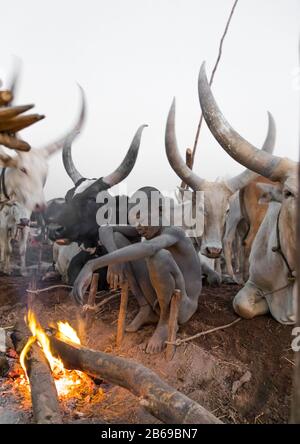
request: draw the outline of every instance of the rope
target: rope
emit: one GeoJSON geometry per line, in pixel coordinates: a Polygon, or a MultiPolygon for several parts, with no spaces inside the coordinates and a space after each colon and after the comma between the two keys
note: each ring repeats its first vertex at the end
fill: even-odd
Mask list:
{"type": "MultiPolygon", "coordinates": [[[[50,286],[45,288],[33,290],[27,289],[26,292],[32,294],[39,294],[51,290],[59,288],[63,288],[72,289],[73,287],[74,286],[63,284],[58,284],[56,285],[50,286]]],[[[103,293],[108,293],[104,290],[103,290],[96,292],[96,295],[99,295],[103,293]]],[[[117,291],[118,293],[118,289],[113,291],[117,291]]],[[[86,293],[88,293],[87,291],[86,293]]]]}
{"type": "Polygon", "coordinates": [[[173,342],[169,341],[165,341],[166,344],[174,345],[179,346],[183,343],[190,341],[197,338],[205,335],[219,330],[223,330],[228,328],[232,326],[242,320],[242,318],[237,318],[232,322],[229,324],[228,324],[221,326],[202,332],[196,334],[192,336],[182,339],[177,339],[177,340],[173,342]]]}
{"type": "MultiPolygon", "coordinates": [[[[240,321],[242,320],[242,318],[238,318],[229,324],[228,324],[214,328],[211,329],[203,332],[198,333],[192,336],[182,339],[177,339],[177,340],[173,342],[169,341],[165,341],[166,344],[175,345],[175,346],[179,346],[184,343],[192,340],[205,335],[208,334],[212,333],[219,330],[223,330],[228,328],[234,325],[240,321]]],[[[285,289],[291,285],[291,281],[289,283],[277,289],[267,293],[263,293],[263,297],[276,293],[285,289]]]]}

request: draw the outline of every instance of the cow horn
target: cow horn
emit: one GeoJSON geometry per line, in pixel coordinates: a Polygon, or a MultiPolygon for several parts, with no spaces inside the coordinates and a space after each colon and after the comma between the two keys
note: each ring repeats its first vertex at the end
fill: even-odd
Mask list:
{"type": "Polygon", "coordinates": [[[201,178],[190,169],[186,164],[182,158],[179,152],[176,138],[175,127],[175,108],[176,110],[175,98],[174,98],[168,115],[165,134],[165,147],[168,160],[172,168],[183,182],[190,186],[194,190],[201,190],[201,189],[205,182],[205,180],[201,178]]]}
{"type": "Polygon", "coordinates": [[[52,155],[56,152],[62,149],[65,143],[66,139],[74,133],[78,133],[81,129],[85,119],[86,109],[86,103],[85,96],[83,88],[79,85],[78,86],[79,88],[81,101],[80,112],[74,127],[72,127],[74,128],[57,141],[46,146],[41,148],[43,151],[46,157],[48,157],[52,155]]]}
{"type": "Polygon", "coordinates": [[[133,139],[129,149],[125,157],[122,162],[114,172],[109,175],[102,178],[102,181],[110,187],[111,187],[119,183],[123,180],[129,175],[135,164],[139,150],[142,133],[144,128],[149,125],[141,125],[138,129],[133,139]]]}
{"type": "Polygon", "coordinates": [[[10,101],[11,101],[15,98],[21,71],[22,61],[19,57],[15,56],[13,56],[13,64],[12,73],[8,82],[6,86],[9,92],[11,92],[11,97],[10,101]]]}
{"type": "MultiPolygon", "coordinates": [[[[233,193],[238,190],[242,188],[257,177],[257,173],[254,172],[246,168],[246,170],[234,177],[226,181],[228,187],[233,193]]],[[[268,130],[267,135],[261,150],[267,152],[271,154],[273,153],[276,139],[276,126],[275,121],[271,113],[268,111],[268,130]]]]}
{"type": "Polygon", "coordinates": [[[72,157],[72,143],[75,137],[77,136],[78,132],[73,131],[66,139],[63,148],[62,152],[62,156],[64,167],[68,175],[71,179],[73,181],[74,185],[82,179],[83,177],[78,171],[75,166],[72,157]]]}
{"type": "Polygon", "coordinates": [[[200,70],[198,85],[199,98],[204,118],[211,132],[224,150],[235,160],[251,170],[272,180],[277,181],[281,180],[293,163],[292,161],[275,156],[267,152],[258,149],[243,138],[230,126],[221,112],[214,98],[206,76],[205,63],[203,63],[200,70]]]}

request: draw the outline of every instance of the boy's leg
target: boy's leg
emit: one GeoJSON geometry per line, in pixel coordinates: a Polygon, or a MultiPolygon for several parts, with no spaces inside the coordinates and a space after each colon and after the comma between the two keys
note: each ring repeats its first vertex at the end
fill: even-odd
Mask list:
{"type": "Polygon", "coordinates": [[[179,322],[182,323],[187,321],[195,311],[197,307],[197,301],[192,301],[187,297],[184,279],[183,275],[173,257],[167,250],[160,250],[158,253],[147,259],[147,261],[150,277],[152,284],[156,292],[160,310],[160,318],[156,329],[148,344],[146,351],[149,353],[158,353],[164,348],[168,333],[168,325],[170,309],[170,304],[171,298],[174,292],[175,288],[180,290],[182,296],[179,314],[179,322]]]}
{"type": "MultiPolygon", "coordinates": [[[[155,305],[156,300],[156,295],[151,283],[149,276],[149,274],[145,260],[141,260],[128,263],[125,266],[126,279],[128,280],[129,286],[139,305],[139,311],[131,323],[126,328],[126,332],[134,332],[140,329],[145,324],[157,322],[158,318],[152,309],[155,305]]],[[[130,241],[122,234],[117,231],[114,235],[115,242],[118,248],[121,248],[130,245],[130,241]]]]}

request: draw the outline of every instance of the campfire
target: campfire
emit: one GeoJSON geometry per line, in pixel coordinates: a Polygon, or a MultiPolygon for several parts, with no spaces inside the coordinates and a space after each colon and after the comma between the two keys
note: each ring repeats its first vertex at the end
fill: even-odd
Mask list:
{"type": "MultiPolygon", "coordinates": [[[[41,348],[50,366],[58,395],[60,399],[71,398],[81,398],[83,394],[93,393],[95,384],[85,373],[78,370],[69,370],[65,368],[62,360],[54,356],[51,351],[49,339],[46,333],[39,323],[33,311],[29,309],[27,316],[26,322],[30,330],[32,335],[28,340],[20,355],[20,362],[25,375],[21,375],[21,382],[25,377],[29,388],[29,381],[26,368],[25,359],[33,343],[37,342],[37,343],[41,348]]],[[[59,321],[57,324],[57,337],[67,343],[82,344],[75,330],[70,325],[68,322],[59,321]]]]}

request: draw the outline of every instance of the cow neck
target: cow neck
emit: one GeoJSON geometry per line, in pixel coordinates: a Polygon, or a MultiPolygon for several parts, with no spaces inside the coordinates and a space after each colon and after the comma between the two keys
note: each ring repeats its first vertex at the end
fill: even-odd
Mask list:
{"type": "Polygon", "coordinates": [[[6,168],[4,167],[1,172],[0,179],[0,203],[2,204],[7,202],[10,201],[10,198],[7,192],[7,190],[5,182],[5,178],[6,168]],[[3,198],[4,196],[4,200],[3,198]]]}
{"type": "Polygon", "coordinates": [[[277,245],[273,247],[272,246],[272,251],[277,253],[280,255],[284,262],[288,270],[288,281],[292,283],[293,282],[295,281],[294,270],[292,270],[287,259],[287,258],[282,250],[281,244],[280,237],[279,220],[281,212],[281,209],[280,209],[277,216],[276,225],[276,237],[277,245]]]}

